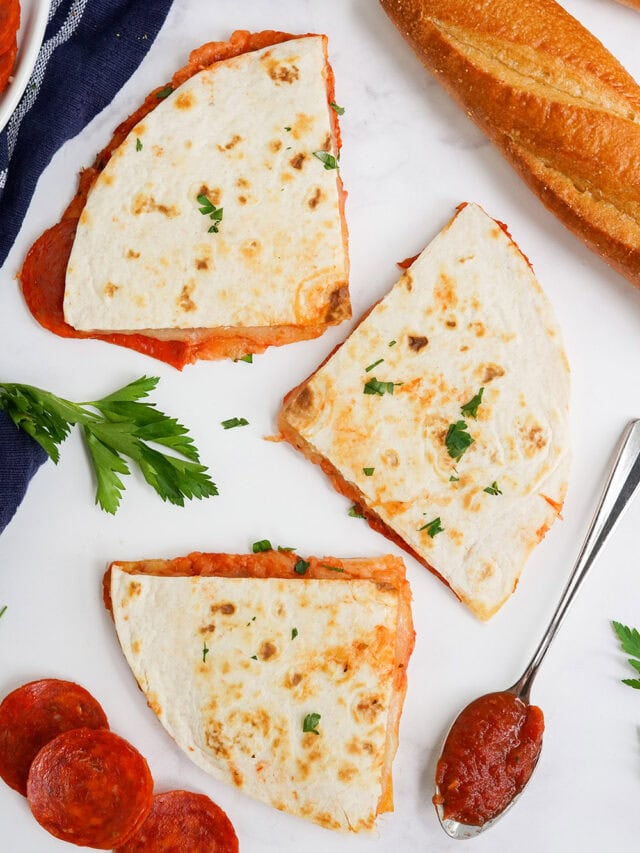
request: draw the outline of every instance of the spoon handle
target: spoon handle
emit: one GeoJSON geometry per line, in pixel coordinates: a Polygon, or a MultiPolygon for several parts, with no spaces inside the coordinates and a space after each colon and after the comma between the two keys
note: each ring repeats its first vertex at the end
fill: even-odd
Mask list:
{"type": "Polygon", "coordinates": [[[584,542],[556,609],[537,649],[520,679],[509,689],[528,703],[531,686],[539,667],[590,567],[631,499],[640,482],[640,420],[634,420],[627,425],[619,441],[602,494],[584,542]]]}

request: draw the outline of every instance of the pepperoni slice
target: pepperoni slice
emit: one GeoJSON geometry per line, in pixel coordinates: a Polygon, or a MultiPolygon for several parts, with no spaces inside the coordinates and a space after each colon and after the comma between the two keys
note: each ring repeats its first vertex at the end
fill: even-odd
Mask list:
{"type": "Polygon", "coordinates": [[[15,39],[20,23],[20,5],[19,0],[3,0],[0,4],[0,55],[11,49],[15,39]]]}
{"type": "Polygon", "coordinates": [[[32,761],[43,746],[64,732],[78,728],[109,729],[108,721],[99,703],[83,688],[75,683],[54,679],[45,679],[26,684],[9,694],[0,705],[0,777],[11,787],[23,795],[27,793],[27,779],[32,761]]]}
{"type": "Polygon", "coordinates": [[[81,728],[62,734],[44,746],[32,763],[28,779],[27,794],[31,810],[35,818],[49,833],[62,840],[81,846],[109,850],[122,844],[142,826],[153,802],[153,781],[146,760],[132,745],[110,731],[81,728]]]}
{"type": "Polygon", "coordinates": [[[224,811],[206,796],[186,791],[177,790],[156,795],[150,813],[138,833],[125,844],[117,849],[116,853],[239,853],[238,840],[233,826],[224,811]]]}
{"type": "Polygon", "coordinates": [[[14,69],[17,52],[17,42],[14,37],[14,43],[8,50],[0,54],[0,92],[2,92],[6,86],[9,79],[14,69]]]}

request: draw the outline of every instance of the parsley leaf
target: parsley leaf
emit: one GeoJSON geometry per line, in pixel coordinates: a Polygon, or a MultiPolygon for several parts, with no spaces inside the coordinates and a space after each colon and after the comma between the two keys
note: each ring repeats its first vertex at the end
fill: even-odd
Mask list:
{"type": "Polygon", "coordinates": [[[375,368],[375,367],[384,362],[384,358],[381,358],[376,361],[365,368],[366,372],[369,372],[375,368]]]}
{"type": "Polygon", "coordinates": [[[383,396],[386,393],[393,395],[395,386],[403,384],[399,382],[394,383],[392,382],[382,382],[373,377],[365,383],[363,390],[363,394],[383,396]]]}
{"type": "Polygon", "coordinates": [[[376,468],[372,467],[365,467],[362,469],[364,474],[368,477],[372,476],[376,468]]]}
{"type": "Polygon", "coordinates": [[[388,343],[388,347],[392,347],[396,345],[397,343],[397,341],[395,340],[393,340],[388,343]]]}
{"type": "Polygon", "coordinates": [[[330,104],[331,108],[335,111],[337,115],[342,116],[345,112],[345,108],[340,106],[336,103],[335,102],[331,102],[330,104]]]}
{"type": "Polygon", "coordinates": [[[419,529],[420,532],[426,530],[428,534],[432,539],[439,533],[443,532],[444,530],[441,525],[441,517],[437,517],[426,524],[419,529]]]}
{"type": "Polygon", "coordinates": [[[164,88],[156,93],[156,98],[160,100],[166,98],[174,91],[172,85],[168,85],[164,88]]]}
{"type": "Polygon", "coordinates": [[[202,653],[203,657],[202,656],[203,663],[206,662],[206,657],[209,652],[209,649],[206,644],[206,640],[204,640],[203,643],[203,649],[202,653]]]}
{"type": "Polygon", "coordinates": [[[349,509],[348,514],[350,517],[359,518],[363,518],[365,517],[356,505],[355,504],[349,509]]]}
{"type": "Polygon", "coordinates": [[[96,501],[104,511],[114,514],[118,509],[124,488],[121,477],[131,473],[126,457],[136,463],[147,481],[164,500],[180,506],[184,506],[184,499],[201,498],[218,495],[217,488],[211,480],[206,467],[200,464],[198,451],[184,426],[156,409],[152,402],[138,402],[157,386],[159,378],[144,376],[98,401],[73,403],[34,386],[5,383],[0,383],[0,408],[6,412],[16,425],[34,438],[43,448],[56,464],[59,460],[58,445],[62,443],[76,424],[81,427],[97,481],[96,501]],[[167,448],[179,455],[168,455],[162,448],[167,448]]]}
{"type": "Polygon", "coordinates": [[[200,205],[199,212],[203,215],[210,216],[208,217],[215,222],[208,230],[208,233],[219,233],[219,224],[223,218],[223,208],[217,208],[209,199],[205,194],[199,194],[196,199],[200,205]]]}
{"type": "Polygon", "coordinates": [[[303,732],[311,732],[319,736],[319,732],[317,729],[318,724],[321,718],[321,715],[317,713],[310,713],[305,716],[303,723],[303,732]]]}
{"type": "Polygon", "coordinates": [[[239,418],[235,417],[221,422],[221,424],[225,430],[248,425],[250,423],[244,418],[239,418]]]}
{"type": "Polygon", "coordinates": [[[298,635],[298,629],[294,627],[291,632],[291,638],[292,640],[296,638],[298,635]]]}
{"type": "Polygon", "coordinates": [[[451,475],[449,479],[449,482],[458,482],[460,478],[457,476],[451,475]]]}
{"type": "Polygon", "coordinates": [[[344,568],[333,566],[326,564],[322,563],[321,565],[325,568],[332,571],[337,572],[344,573],[344,568]]]}
{"type": "Polygon", "coordinates": [[[501,495],[503,494],[498,485],[496,481],[493,481],[491,485],[482,489],[485,493],[496,496],[497,495],[501,495]]]}
{"type": "Polygon", "coordinates": [[[296,563],[294,567],[294,571],[299,575],[305,575],[310,567],[310,563],[300,558],[296,563]]]}
{"type": "Polygon", "coordinates": [[[256,661],[258,660],[257,655],[252,655],[251,658],[252,660],[256,660],[256,661]]]}
{"type": "Polygon", "coordinates": [[[0,610],[0,618],[3,616],[6,611],[8,606],[6,605],[4,605],[0,610]]]}
{"type": "Polygon", "coordinates": [[[293,127],[288,126],[285,126],[284,128],[286,132],[291,132],[292,128],[293,127]]]}
{"type": "Polygon", "coordinates": [[[278,546],[276,551],[283,553],[288,553],[293,552],[297,549],[293,547],[288,547],[278,546]]]}
{"type": "Polygon", "coordinates": [[[142,150],[143,148],[143,146],[141,141],[138,137],[136,140],[136,151],[138,152],[142,150]]]}
{"type": "Polygon", "coordinates": [[[271,542],[269,540],[265,539],[253,543],[252,548],[253,553],[267,552],[273,550],[271,542]]]}
{"type": "MultiPolygon", "coordinates": [[[[621,646],[624,652],[633,656],[627,662],[640,673],[640,633],[635,629],[630,628],[620,623],[613,621],[612,625],[621,643],[621,646]]],[[[640,679],[629,679],[622,679],[622,683],[636,689],[640,689],[640,679]]]]}
{"type": "Polygon", "coordinates": [[[484,389],[484,387],[481,387],[478,393],[469,400],[468,402],[461,406],[461,411],[463,415],[476,419],[477,419],[477,412],[482,400],[484,389]]]}
{"type": "Polygon", "coordinates": [[[313,152],[313,156],[320,160],[324,165],[325,170],[331,170],[338,169],[339,167],[338,161],[334,155],[329,152],[320,150],[313,152]]]}
{"type": "Polygon", "coordinates": [[[467,430],[467,425],[464,421],[460,420],[454,424],[450,424],[446,435],[445,442],[449,455],[458,461],[474,441],[474,440],[467,430]]]}

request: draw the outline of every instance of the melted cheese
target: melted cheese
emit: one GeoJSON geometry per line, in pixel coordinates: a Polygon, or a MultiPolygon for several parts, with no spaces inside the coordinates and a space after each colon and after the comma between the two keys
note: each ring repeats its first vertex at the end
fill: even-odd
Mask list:
{"type": "Polygon", "coordinates": [[[129,573],[113,564],[110,581],[111,606],[120,643],[139,684],[160,721],[182,749],[201,769],[276,807],[333,829],[356,831],[371,829],[390,782],[389,727],[392,759],[400,710],[396,705],[396,692],[403,696],[406,667],[413,641],[402,638],[403,656],[398,670],[398,632],[411,633],[410,612],[399,629],[402,607],[396,587],[373,580],[260,577],[167,577],[129,573]],[[321,714],[317,734],[302,731],[304,718],[311,713],[321,714]]]}
{"type": "Polygon", "coordinates": [[[522,254],[503,230],[476,205],[467,205],[426,249],[334,355],[289,400],[282,413],[283,431],[316,460],[326,460],[372,511],[451,586],[455,593],[481,618],[489,618],[512,593],[528,555],[556,517],[564,499],[570,462],[568,417],[569,372],[559,330],[547,300],[522,254]],[[464,419],[474,442],[457,463],[444,444],[449,425],[464,419]],[[371,379],[399,384],[382,396],[362,393],[371,379]],[[476,421],[460,410],[484,387],[476,421]],[[439,517],[444,531],[433,537],[422,526],[439,517]],[[503,494],[493,496],[484,491],[496,481],[503,494]],[[364,369],[380,359],[384,360],[369,372],[364,369]],[[363,468],[375,468],[372,476],[365,476],[363,468]]]}
{"type": "Polygon", "coordinates": [[[67,270],[64,304],[65,320],[78,330],[135,330],[286,326],[312,327],[340,321],[349,315],[346,243],[343,239],[337,171],[327,170],[312,152],[326,149],[336,154],[327,89],[326,38],[311,35],[218,62],[187,80],[138,124],[116,150],[91,191],[81,217],[67,270]],[[200,211],[199,194],[224,211],[217,233],[208,233],[214,222],[200,211]]]}

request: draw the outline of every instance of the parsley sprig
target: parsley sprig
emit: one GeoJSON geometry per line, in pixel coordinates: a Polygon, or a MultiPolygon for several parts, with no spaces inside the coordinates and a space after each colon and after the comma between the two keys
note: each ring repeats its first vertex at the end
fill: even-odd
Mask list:
{"type": "MultiPolygon", "coordinates": [[[[633,656],[627,661],[636,671],[640,673],[640,633],[635,629],[630,628],[620,623],[613,621],[612,625],[621,643],[622,648],[624,652],[633,656]]],[[[640,678],[626,679],[622,679],[622,683],[636,689],[640,689],[640,678]]]]}
{"type": "Polygon", "coordinates": [[[468,433],[468,428],[465,421],[460,420],[455,423],[450,424],[445,438],[445,442],[449,455],[458,462],[462,456],[474,441],[473,437],[468,433]]]}
{"type": "Polygon", "coordinates": [[[321,715],[317,713],[311,713],[306,715],[303,721],[303,733],[311,732],[317,735],[320,734],[317,728],[321,718],[321,715]]]}
{"type": "Polygon", "coordinates": [[[329,152],[322,150],[312,152],[314,156],[320,160],[324,165],[325,170],[334,170],[339,168],[339,162],[337,158],[329,152]]]}
{"type": "Polygon", "coordinates": [[[197,196],[197,200],[200,205],[199,212],[203,215],[209,216],[209,218],[215,223],[208,229],[208,233],[219,233],[219,224],[223,218],[223,207],[217,208],[204,193],[197,196]]]}
{"type": "Polygon", "coordinates": [[[200,499],[219,494],[204,465],[200,464],[198,452],[186,428],[157,409],[153,403],[141,402],[158,384],[160,378],[144,376],[99,400],[81,403],[70,402],[42,389],[24,384],[0,383],[0,406],[16,425],[34,438],[57,465],[59,458],[59,446],[68,436],[73,426],[80,426],[97,479],[96,503],[108,513],[116,514],[125,486],[120,477],[131,473],[126,458],[137,463],[147,483],[166,501],[183,507],[185,499],[200,499]],[[168,448],[173,454],[166,453],[162,448],[168,448]]]}
{"type": "Polygon", "coordinates": [[[382,396],[386,393],[392,395],[394,394],[394,387],[402,385],[402,382],[396,382],[380,381],[375,377],[373,377],[365,383],[363,389],[363,393],[367,395],[377,395],[382,396]]]}
{"type": "Polygon", "coordinates": [[[428,522],[419,529],[420,532],[425,530],[432,539],[438,534],[445,531],[441,524],[441,518],[436,516],[432,521],[428,522]]]}
{"type": "Polygon", "coordinates": [[[461,406],[461,413],[466,416],[477,420],[477,414],[479,406],[481,405],[484,391],[484,387],[481,387],[476,395],[471,398],[468,402],[461,406]]]}

